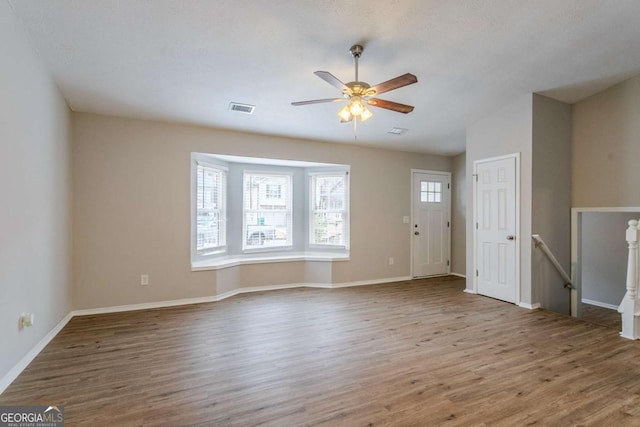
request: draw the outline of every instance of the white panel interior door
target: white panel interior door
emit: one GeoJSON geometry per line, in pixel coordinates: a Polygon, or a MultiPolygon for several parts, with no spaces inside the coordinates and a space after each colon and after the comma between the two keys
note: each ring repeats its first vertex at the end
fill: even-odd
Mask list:
{"type": "Polygon", "coordinates": [[[476,168],[477,179],[476,184],[476,205],[477,279],[478,293],[502,300],[515,303],[516,297],[516,210],[516,158],[507,158],[477,163],[476,168]]]}
{"type": "Polygon", "coordinates": [[[450,200],[450,179],[448,175],[413,172],[413,195],[412,230],[413,248],[412,255],[413,277],[419,277],[446,274],[450,272],[449,261],[449,243],[450,239],[449,224],[450,200]]]}

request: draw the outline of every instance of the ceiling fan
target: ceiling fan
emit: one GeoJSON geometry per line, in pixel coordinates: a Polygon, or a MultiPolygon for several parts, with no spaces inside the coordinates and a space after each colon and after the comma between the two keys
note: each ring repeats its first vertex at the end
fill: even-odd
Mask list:
{"type": "Polygon", "coordinates": [[[377,95],[412,84],[417,83],[417,77],[410,72],[371,87],[367,82],[359,81],[358,70],[358,61],[364,49],[362,45],[353,45],[349,50],[355,61],[355,80],[345,84],[327,71],[315,71],[314,74],[340,90],[342,94],[342,98],[333,98],[294,102],[290,103],[294,106],[343,101],[350,101],[347,105],[339,111],[340,122],[346,123],[358,118],[362,121],[369,119],[373,114],[367,107],[367,105],[407,114],[413,111],[414,107],[409,105],[394,102],[374,97],[377,95]]]}

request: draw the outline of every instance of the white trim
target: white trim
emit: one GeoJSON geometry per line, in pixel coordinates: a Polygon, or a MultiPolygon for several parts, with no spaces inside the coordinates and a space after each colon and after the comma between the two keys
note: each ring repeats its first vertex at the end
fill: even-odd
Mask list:
{"type": "MultiPolygon", "coordinates": [[[[515,159],[515,232],[516,243],[521,241],[520,225],[521,203],[521,165],[520,152],[510,154],[477,160],[473,161],[473,173],[472,177],[473,183],[473,202],[472,200],[473,220],[472,226],[473,234],[473,271],[478,271],[477,248],[477,230],[476,226],[477,220],[477,181],[473,177],[477,177],[477,164],[513,158],[515,159]]],[[[520,276],[521,262],[521,246],[519,242],[516,244],[515,265],[515,285],[516,287],[515,304],[520,305],[522,298],[521,291],[522,281],[520,276]]],[[[478,285],[478,276],[474,274],[473,279],[473,293],[477,293],[478,285]]],[[[528,306],[532,305],[524,303],[528,306]]]]}
{"type": "Polygon", "coordinates": [[[640,212],[640,207],[573,207],[571,210],[571,276],[572,282],[575,288],[571,290],[571,315],[575,317],[581,317],[581,306],[580,301],[587,301],[582,299],[581,278],[582,264],[581,249],[582,213],[589,212],[600,212],[604,213],[625,212],[640,212]]]}
{"type": "Polygon", "coordinates": [[[11,370],[0,379],[0,394],[2,394],[6,389],[38,355],[46,346],[63,328],[71,319],[74,313],[70,312],[52,329],[24,356],[20,360],[11,370]]]}
{"type": "Polygon", "coordinates": [[[191,271],[203,271],[223,269],[243,265],[270,263],[310,261],[319,262],[350,261],[350,254],[338,253],[304,252],[302,253],[293,253],[272,255],[264,254],[260,256],[241,255],[239,256],[214,258],[193,262],[191,266],[191,271]]]}
{"type": "Polygon", "coordinates": [[[72,312],[72,316],[83,316],[92,315],[113,313],[152,309],[161,308],[192,304],[214,302],[218,301],[218,296],[211,296],[174,300],[169,300],[125,305],[76,310],[72,312]]]}
{"type": "Polygon", "coordinates": [[[475,290],[466,288],[463,291],[463,292],[471,294],[477,295],[477,292],[475,290]]]}
{"type": "Polygon", "coordinates": [[[456,273],[450,272],[452,273],[448,273],[451,275],[466,279],[466,275],[464,274],[456,273]]]}
{"type": "Polygon", "coordinates": [[[315,288],[323,288],[328,289],[381,284],[386,283],[391,283],[412,280],[410,276],[398,277],[331,284],[332,283],[299,283],[244,287],[225,292],[217,295],[201,297],[145,303],[77,310],[73,311],[70,315],[77,316],[81,316],[112,313],[142,310],[212,302],[217,302],[239,294],[306,287],[315,288]]]}
{"type": "Polygon", "coordinates": [[[407,281],[413,280],[411,276],[400,276],[402,277],[397,277],[381,279],[368,280],[351,282],[347,282],[332,284],[329,286],[332,288],[339,288],[359,286],[373,285],[380,284],[407,281]]]}
{"type": "Polygon", "coordinates": [[[528,304],[530,303],[519,302],[517,305],[522,308],[533,310],[540,309],[541,307],[540,303],[528,304]]]}
{"type": "Polygon", "coordinates": [[[452,172],[431,170],[415,169],[412,168],[410,172],[410,220],[409,227],[410,249],[410,274],[412,278],[417,278],[414,274],[414,265],[413,261],[414,249],[413,229],[412,224],[415,224],[414,219],[414,174],[419,173],[424,174],[439,175],[447,177],[449,186],[448,207],[447,205],[448,216],[447,220],[449,224],[448,231],[449,238],[447,248],[447,258],[449,261],[445,275],[451,274],[451,236],[452,224],[451,215],[452,193],[452,172]]]}
{"type": "Polygon", "coordinates": [[[599,307],[613,310],[618,311],[618,305],[615,305],[592,300],[583,298],[582,301],[583,304],[591,305],[599,307]]]}

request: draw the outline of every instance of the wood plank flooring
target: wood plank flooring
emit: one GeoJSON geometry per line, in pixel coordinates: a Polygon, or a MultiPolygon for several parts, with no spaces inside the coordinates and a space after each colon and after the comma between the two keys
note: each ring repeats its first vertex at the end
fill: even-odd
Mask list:
{"type": "Polygon", "coordinates": [[[622,328],[621,315],[615,310],[592,305],[582,303],[582,319],[588,322],[614,329],[620,332],[622,328]]]}
{"type": "Polygon", "coordinates": [[[640,426],[640,343],[619,338],[617,331],[543,310],[530,311],[485,297],[462,293],[464,280],[448,278],[339,289],[296,289],[239,295],[221,302],[161,309],[74,318],[0,397],[0,404],[64,404],[67,426],[379,426],[473,426],[576,425],[640,426]]]}

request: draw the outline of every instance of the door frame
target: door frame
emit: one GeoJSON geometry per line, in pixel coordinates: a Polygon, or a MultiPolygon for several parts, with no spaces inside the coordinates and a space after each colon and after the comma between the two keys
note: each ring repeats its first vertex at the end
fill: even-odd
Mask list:
{"type": "Polygon", "coordinates": [[[473,200],[472,204],[473,214],[472,228],[473,232],[473,281],[472,279],[473,287],[472,293],[478,293],[478,264],[477,253],[478,231],[475,224],[478,222],[477,213],[478,204],[477,201],[477,178],[478,180],[477,168],[479,164],[501,160],[510,159],[515,159],[515,235],[516,241],[515,266],[515,304],[521,307],[521,278],[520,274],[521,260],[521,247],[520,243],[521,239],[520,220],[520,181],[520,152],[510,154],[482,159],[473,161],[473,200]]]}
{"type": "Polygon", "coordinates": [[[448,209],[448,216],[447,220],[449,224],[447,232],[448,234],[447,257],[449,264],[447,267],[447,273],[440,275],[428,276],[431,277],[445,276],[450,274],[451,270],[451,231],[452,227],[451,218],[451,204],[453,184],[451,179],[452,175],[451,172],[417,169],[412,168],[410,174],[410,217],[409,229],[410,245],[410,275],[412,279],[415,278],[414,273],[414,249],[413,228],[410,224],[414,224],[414,175],[417,173],[423,174],[440,175],[448,178],[449,186],[449,193],[447,211],[448,209]]]}

